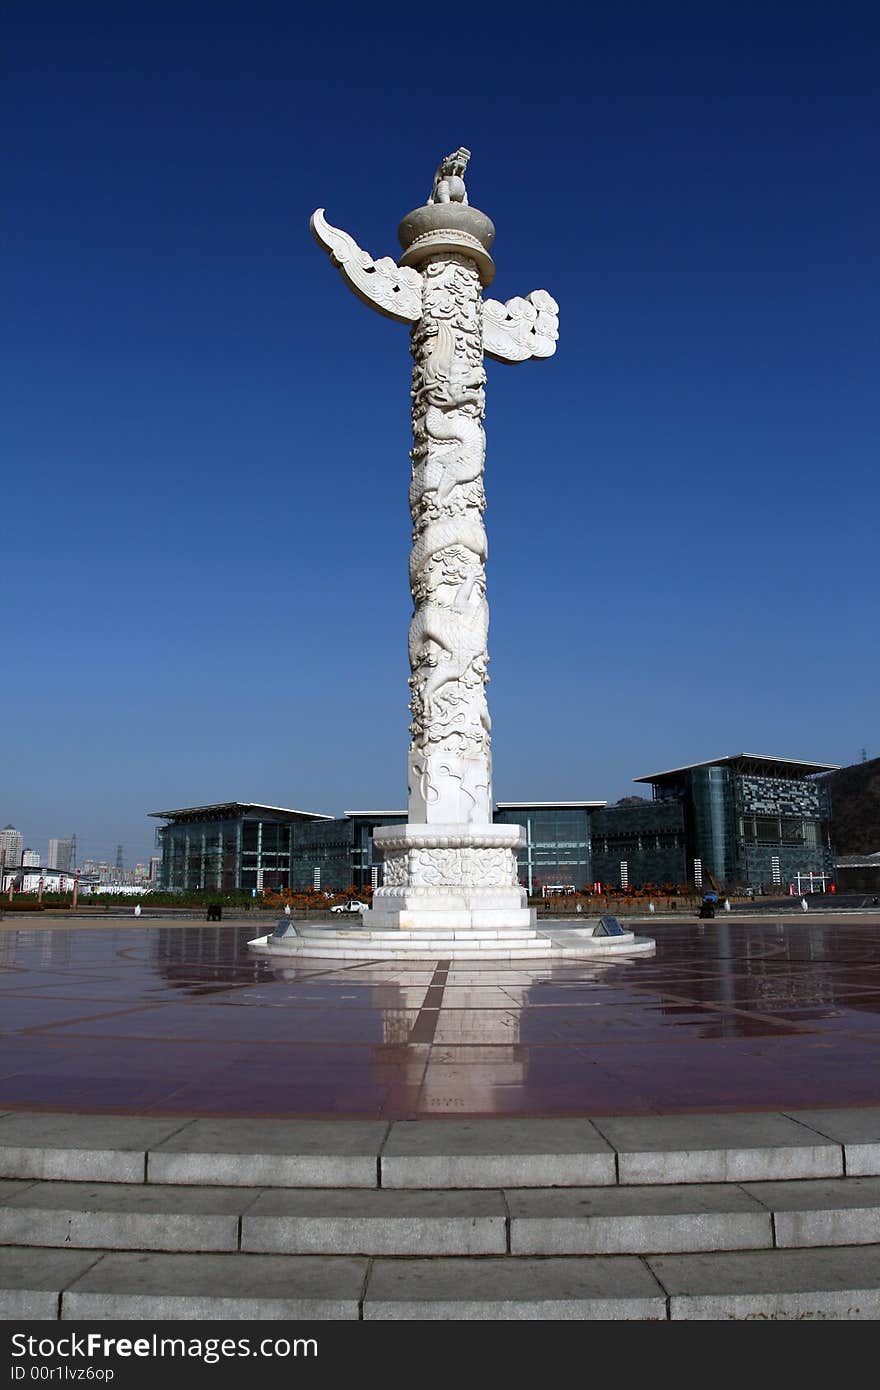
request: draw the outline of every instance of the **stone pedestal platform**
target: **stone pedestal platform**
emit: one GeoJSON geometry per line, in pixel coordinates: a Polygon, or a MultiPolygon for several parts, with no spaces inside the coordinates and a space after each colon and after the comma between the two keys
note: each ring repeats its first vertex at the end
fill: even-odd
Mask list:
{"type": "Polygon", "coordinates": [[[491,824],[411,824],[381,827],[374,832],[373,842],[384,858],[384,884],[374,892],[372,909],[363,914],[363,927],[372,931],[426,932],[482,930],[491,933],[534,932],[536,915],[527,905],[527,892],[518,883],[516,852],[525,842],[524,832],[519,826],[491,824]]]}
{"type": "Polygon", "coordinates": [[[654,953],[655,941],[628,931],[617,937],[592,936],[596,923],[578,921],[547,924],[549,929],[512,928],[496,930],[471,927],[457,930],[451,928],[379,930],[361,927],[338,928],[281,920],[275,933],[248,942],[253,951],[281,960],[293,957],[311,957],[350,960],[510,960],[607,959],[654,953]]]}

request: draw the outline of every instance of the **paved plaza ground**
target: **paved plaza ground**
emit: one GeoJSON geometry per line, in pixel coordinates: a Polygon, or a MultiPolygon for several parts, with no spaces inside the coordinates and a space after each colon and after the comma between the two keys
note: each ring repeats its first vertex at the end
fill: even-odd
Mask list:
{"type": "Polygon", "coordinates": [[[657,937],[656,956],[632,961],[516,964],[433,962],[339,964],[314,960],[281,967],[247,951],[254,923],[168,925],[135,923],[131,916],[68,927],[62,918],[36,929],[7,917],[0,928],[0,1109],[180,1116],[382,1119],[680,1114],[877,1105],[880,1056],[880,912],[869,912],[640,920],[635,929],[657,937]]]}

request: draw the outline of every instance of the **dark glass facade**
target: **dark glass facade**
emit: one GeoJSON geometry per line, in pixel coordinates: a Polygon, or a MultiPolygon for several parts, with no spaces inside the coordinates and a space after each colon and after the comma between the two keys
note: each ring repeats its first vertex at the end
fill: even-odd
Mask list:
{"type": "MultiPolygon", "coordinates": [[[[817,767],[742,755],[710,764],[690,766],[638,780],[652,785],[653,798],[604,807],[602,803],[498,803],[495,822],[522,826],[528,842],[518,854],[519,881],[533,894],[555,887],[582,890],[598,880],[612,887],[683,885],[724,888],[786,886],[807,875],[833,877],[834,861],[829,838],[830,803],[827,783],[813,775],[817,767]]],[[[309,813],[233,803],[157,814],[169,822],[159,832],[162,849],[160,888],[215,891],[278,889],[362,890],[382,884],[382,860],[373,852],[373,832],[377,826],[406,823],[405,812],[351,812],[333,819],[309,813]]]]}
{"type": "Polygon", "coordinates": [[[732,789],[733,814],[735,830],[737,880],[749,884],[772,883],[775,877],[784,884],[795,882],[796,875],[813,873],[833,876],[834,858],[830,842],[830,797],[827,783],[816,779],[786,779],[751,773],[734,777],[732,789]]]}
{"type": "Polygon", "coordinates": [[[683,803],[671,798],[663,801],[643,800],[637,804],[627,803],[596,810],[592,816],[592,857],[593,879],[611,887],[654,885],[679,885],[687,882],[687,841],[683,803]]]}
{"type": "Polygon", "coordinates": [[[373,886],[381,886],[383,880],[382,861],[378,855],[374,856],[372,835],[374,830],[380,826],[407,823],[407,813],[390,813],[348,813],[352,824],[353,843],[352,848],[352,876],[351,881],[357,890],[373,886]]]}
{"type": "Polygon", "coordinates": [[[316,887],[324,891],[342,891],[353,886],[359,890],[382,882],[381,860],[373,855],[372,833],[376,826],[406,822],[405,813],[356,813],[338,818],[319,817],[304,813],[233,803],[226,806],[187,809],[163,813],[169,823],[160,828],[161,862],[158,886],[165,890],[252,891],[287,889],[301,891],[316,887]]]}
{"type": "Polygon", "coordinates": [[[728,766],[695,767],[688,775],[685,800],[690,824],[691,857],[699,860],[703,870],[709,870],[718,883],[731,884],[737,881],[734,800],[734,775],[728,766]]]}
{"type": "Polygon", "coordinates": [[[242,824],[239,818],[228,817],[212,822],[187,822],[163,826],[159,832],[161,858],[159,885],[160,889],[189,889],[229,891],[239,888],[240,847],[242,824]]]}
{"type": "Polygon", "coordinates": [[[311,814],[236,803],[214,807],[192,808],[157,814],[169,821],[158,830],[161,853],[158,887],[169,891],[194,890],[213,892],[275,890],[290,886],[294,844],[298,833],[304,829],[329,824],[325,819],[312,819],[311,814]]]}
{"type": "Polygon", "coordinates": [[[528,805],[500,803],[494,815],[495,823],[516,824],[526,831],[526,846],[517,853],[519,883],[532,894],[556,887],[572,887],[580,891],[592,882],[590,814],[595,805],[567,806],[561,803],[553,805],[528,805]]]}
{"type": "Polygon", "coordinates": [[[689,767],[659,775],[653,782],[654,806],[678,805],[686,833],[686,854],[683,879],[702,887],[737,888],[784,888],[807,875],[833,877],[834,860],[830,844],[830,802],[827,784],[815,777],[813,766],[741,755],[714,764],[689,767]]]}
{"type": "Polygon", "coordinates": [[[406,813],[363,812],[347,814],[343,817],[321,823],[316,822],[296,827],[291,855],[291,887],[298,890],[318,885],[321,889],[340,891],[352,887],[359,890],[382,884],[382,860],[373,853],[373,830],[379,826],[406,823],[406,813]]]}

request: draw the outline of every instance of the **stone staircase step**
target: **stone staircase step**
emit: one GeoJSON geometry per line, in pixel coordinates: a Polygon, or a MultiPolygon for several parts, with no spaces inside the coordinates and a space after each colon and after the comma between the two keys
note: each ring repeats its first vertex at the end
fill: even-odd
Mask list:
{"type": "Polygon", "coordinates": [[[674,1320],[825,1320],[874,1320],[880,1317],[880,1245],[836,1248],[651,1256],[645,1262],[669,1295],[669,1317],[674,1320]]]}
{"type": "Polygon", "coordinates": [[[59,1296],[62,1320],[170,1319],[275,1320],[300,1319],[357,1319],[368,1267],[366,1259],[229,1254],[78,1252],[0,1247],[0,1318],[58,1318],[59,1296]]]}
{"type": "Polygon", "coordinates": [[[789,1115],[804,1125],[843,1146],[845,1153],[846,1173],[855,1176],[880,1175],[880,1106],[840,1109],[811,1109],[788,1111],[789,1115]]]}
{"type": "Polygon", "coordinates": [[[372,1263],[363,1304],[363,1319],[474,1320],[666,1320],[666,1294],[645,1263],[636,1257],[592,1257],[560,1259],[419,1259],[403,1261],[380,1259],[372,1263]]]}
{"type": "Polygon", "coordinates": [[[780,1114],[758,1112],[723,1115],[686,1115],[635,1117],[594,1117],[593,1124],[617,1152],[618,1180],[621,1184],[740,1182],[840,1176],[844,1173],[842,1148],[794,1119],[780,1114]]]}
{"type": "Polygon", "coordinates": [[[356,1187],[375,1188],[378,1184],[378,1155],[390,1127],[386,1121],[310,1121],[214,1120],[192,1120],[184,1129],[152,1148],[147,1157],[147,1182],[170,1183],[247,1186],[326,1187],[356,1187]]]}
{"type": "Polygon", "coordinates": [[[614,1184],[616,1180],[614,1151],[589,1120],[573,1119],[551,1120],[497,1120],[489,1121],[413,1121],[393,1125],[381,1155],[382,1188],[469,1188],[575,1186],[614,1184]]]}
{"type": "MultiPolygon", "coordinates": [[[[306,955],[311,959],[355,962],[393,960],[431,961],[446,958],[462,961],[484,961],[503,962],[513,960],[544,960],[561,954],[548,942],[535,941],[516,945],[502,941],[492,947],[491,954],[483,948],[455,943],[414,942],[410,945],[393,947],[374,943],[359,944],[334,942],[305,938],[286,939],[269,953],[272,958],[278,957],[279,961],[306,955]]],[[[585,954],[572,951],[572,955],[585,954]]]]}
{"type": "Polygon", "coordinates": [[[10,1113],[0,1116],[0,1179],[264,1187],[463,1188],[536,1188],[729,1182],[746,1183],[880,1175],[880,1111],[820,1112],[826,1118],[810,1119],[814,1112],[542,1119],[417,1120],[404,1122],[212,1119],[10,1113]]]}
{"type": "Polygon", "coordinates": [[[838,1179],[782,1182],[744,1185],[743,1190],[773,1212],[774,1242],[778,1247],[797,1247],[880,1244],[880,1177],[847,1177],[838,1179]]]}
{"type": "Polygon", "coordinates": [[[7,1320],[222,1319],[231,1321],[305,1319],[644,1319],[877,1319],[880,1315],[880,1245],[637,1256],[509,1257],[410,1259],[245,1254],[120,1253],[7,1247],[0,1250],[0,1317],[7,1320]]]}
{"type": "Polygon", "coordinates": [[[155,1185],[16,1182],[0,1183],[0,1245],[59,1248],[322,1255],[401,1256],[510,1255],[514,1257],[576,1255],[615,1255],[880,1244],[880,1178],[840,1179],[780,1183],[538,1189],[480,1190],[259,1189],[155,1185]]]}
{"type": "Polygon", "coordinates": [[[60,1316],[61,1291],[74,1282],[97,1262],[100,1257],[95,1251],[0,1247],[0,1321],[57,1320],[60,1316]]]}
{"type": "Polygon", "coordinates": [[[680,1186],[570,1188],[553,1191],[515,1190],[505,1193],[510,1215],[510,1251],[513,1256],[644,1254],[649,1252],[706,1251],[771,1248],[774,1240],[771,1213],[757,1195],[751,1195],[734,1184],[692,1185],[680,1186]]]}
{"type": "Polygon", "coordinates": [[[340,935],[314,932],[279,939],[257,938],[249,944],[257,951],[280,963],[302,957],[347,962],[398,960],[435,962],[440,959],[453,959],[456,963],[471,961],[500,963],[519,960],[597,959],[654,952],[655,944],[652,939],[637,936],[591,939],[584,934],[569,938],[563,933],[538,933],[530,938],[512,939],[506,935],[474,945],[461,933],[452,940],[413,934],[412,941],[358,939],[355,933],[340,935]]]}
{"type": "Polygon", "coordinates": [[[430,1191],[285,1191],[264,1192],[242,1218],[242,1250],[270,1253],[362,1254],[380,1256],[504,1255],[507,1251],[507,1210],[502,1192],[430,1191]]]}
{"type": "Polygon", "coordinates": [[[159,1186],[144,1184],[95,1184],[64,1182],[21,1183],[19,1193],[0,1192],[0,1245],[133,1250],[204,1251],[238,1251],[241,1215],[258,1199],[260,1192],[236,1188],[159,1186]]]}
{"type": "Polygon", "coordinates": [[[405,945],[409,944],[438,946],[458,940],[465,942],[494,942],[498,940],[532,943],[539,937],[536,929],[529,927],[513,927],[502,930],[497,928],[471,928],[433,927],[419,930],[354,927],[322,927],[295,922],[297,936],[302,939],[321,939],[354,942],[362,941],[376,944],[405,945]]]}
{"type": "Polygon", "coordinates": [[[363,1305],[363,1318],[404,1319],[725,1319],[876,1319],[880,1313],[880,1246],[866,1246],[806,1251],[778,1250],[637,1257],[574,1257],[537,1260],[376,1260],[372,1266],[363,1305]]]}
{"type": "Polygon", "coordinates": [[[187,1123],[187,1119],[169,1120],[122,1116],[10,1113],[0,1118],[0,1177],[68,1180],[72,1177],[86,1181],[143,1182],[145,1177],[146,1153],[149,1148],[174,1134],[187,1123]]]}

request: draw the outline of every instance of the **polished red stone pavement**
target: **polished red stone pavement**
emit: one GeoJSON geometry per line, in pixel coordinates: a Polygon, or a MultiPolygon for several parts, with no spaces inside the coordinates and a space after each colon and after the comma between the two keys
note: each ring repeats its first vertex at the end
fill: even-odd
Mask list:
{"type": "Polygon", "coordinates": [[[0,1108],[177,1115],[400,1118],[485,1115],[530,1116],[669,1113],[880,1104],[880,915],[811,915],[805,917],[650,922],[657,956],[616,962],[338,964],[313,960],[280,968],[246,950],[254,926],[113,926],[28,930],[0,929],[0,1108]]]}

